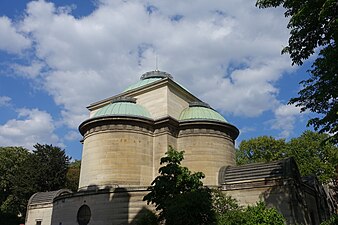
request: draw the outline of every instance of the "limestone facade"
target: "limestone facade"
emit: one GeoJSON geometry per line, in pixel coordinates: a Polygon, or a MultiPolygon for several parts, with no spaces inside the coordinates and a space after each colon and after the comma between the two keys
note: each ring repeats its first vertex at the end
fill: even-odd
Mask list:
{"type": "Polygon", "coordinates": [[[92,190],[82,191],[55,199],[54,201],[51,224],[60,225],[78,225],[77,216],[80,207],[85,205],[90,208],[90,219],[88,224],[101,225],[106,225],[110,224],[119,225],[136,224],[136,221],[139,216],[146,211],[154,210],[143,202],[143,197],[146,193],[146,187],[139,187],[135,188],[106,188],[102,189],[94,188],[92,190]]]}
{"type": "Polygon", "coordinates": [[[188,107],[190,102],[202,102],[198,98],[167,76],[147,86],[136,88],[93,104],[89,106],[90,118],[82,123],[79,128],[83,137],[83,153],[79,189],[84,190],[91,186],[110,187],[117,185],[132,186],[147,186],[158,175],[159,163],[170,145],[176,149],[185,151],[185,157],[184,164],[194,171],[201,171],[205,173],[206,177],[204,181],[204,185],[218,185],[218,173],[221,167],[235,164],[234,151],[234,142],[239,133],[236,127],[228,123],[201,118],[197,120],[185,121],[180,121],[180,113],[188,107]],[[110,104],[112,100],[123,97],[131,97],[136,99],[136,104],[143,106],[150,113],[151,118],[117,115],[108,115],[104,117],[95,117],[95,113],[102,108],[110,104]]]}

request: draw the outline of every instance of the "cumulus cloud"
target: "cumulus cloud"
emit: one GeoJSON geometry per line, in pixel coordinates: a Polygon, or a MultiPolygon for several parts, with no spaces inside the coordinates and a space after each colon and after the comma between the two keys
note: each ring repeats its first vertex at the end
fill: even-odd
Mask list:
{"type": "Polygon", "coordinates": [[[31,46],[31,41],[23,35],[17,31],[17,30],[14,26],[9,18],[2,16],[4,17],[0,17],[0,49],[6,51],[10,53],[19,53],[23,50],[31,46]]]}
{"type": "Polygon", "coordinates": [[[303,114],[300,113],[300,108],[295,106],[296,105],[285,105],[281,104],[275,109],[274,113],[275,117],[273,120],[269,121],[270,124],[272,129],[281,130],[280,137],[281,138],[287,138],[291,135],[294,128],[294,126],[296,122],[303,114]]]}
{"type": "Polygon", "coordinates": [[[82,137],[78,131],[70,130],[72,131],[70,131],[65,135],[65,139],[68,140],[72,141],[76,140],[79,141],[83,138],[82,137]]]}
{"type": "Polygon", "coordinates": [[[24,108],[18,110],[18,116],[16,119],[12,119],[8,121],[4,124],[0,125],[0,146],[22,146],[32,150],[33,145],[37,143],[44,143],[62,145],[59,141],[58,136],[54,134],[54,122],[50,114],[44,111],[41,111],[37,109],[28,109],[24,108]]]}
{"type": "MultiPolygon", "coordinates": [[[[43,74],[42,81],[44,87],[60,107],[61,114],[66,125],[73,129],[89,115],[84,107],[92,102],[118,93],[132,83],[136,82],[142,73],[155,69],[155,59],[157,54],[159,59],[159,69],[170,72],[179,83],[223,113],[251,117],[259,116],[266,111],[272,111],[279,106],[278,90],[275,83],[285,72],[290,70],[290,62],[287,56],[280,56],[280,51],[288,36],[285,19],[280,11],[276,9],[262,10],[255,8],[255,0],[237,0],[208,2],[199,0],[192,4],[186,1],[112,1],[100,0],[91,14],[78,18],[74,17],[69,7],[57,8],[52,2],[38,1],[31,2],[27,5],[26,16],[17,25],[24,34],[28,34],[34,46],[33,53],[38,62],[43,62],[48,69],[43,74]]],[[[31,65],[17,68],[23,70],[31,79],[37,79],[42,67],[33,60],[31,65]]]]}
{"type": "Polygon", "coordinates": [[[0,107],[5,106],[9,106],[11,101],[11,98],[7,96],[0,96],[0,107]]]}
{"type": "Polygon", "coordinates": [[[41,75],[41,72],[44,66],[43,63],[36,61],[31,61],[29,65],[14,64],[11,66],[15,74],[28,78],[32,78],[33,79],[41,75]]]}

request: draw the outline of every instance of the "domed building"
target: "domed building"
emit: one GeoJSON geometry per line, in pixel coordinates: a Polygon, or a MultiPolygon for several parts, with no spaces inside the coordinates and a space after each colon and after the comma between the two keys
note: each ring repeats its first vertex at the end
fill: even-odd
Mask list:
{"type": "MultiPolygon", "coordinates": [[[[154,209],[141,199],[147,194],[147,188],[158,174],[160,163],[160,158],[164,156],[169,145],[178,150],[185,150],[185,158],[182,164],[193,171],[200,171],[205,174],[204,185],[211,187],[220,188],[239,198],[245,204],[251,204],[258,200],[263,192],[278,186],[282,180],[299,179],[292,170],[295,166],[293,162],[279,162],[248,167],[236,167],[234,143],[240,131],[209,105],[203,102],[181,85],[174,81],[172,76],[168,73],[156,70],[142,75],[140,80],[126,89],[120,94],[89,105],[89,118],[80,124],[79,130],[83,137],[83,147],[79,187],[76,193],[65,190],[49,193],[37,193],[33,195],[28,205],[26,225],[78,225],[135,224],[138,217],[146,210],[154,209]]],[[[279,193],[288,192],[288,187],[285,182],[280,188],[273,189],[279,193]]],[[[291,209],[287,204],[280,209],[288,213],[303,208],[291,209]]],[[[271,205],[275,204],[274,198],[270,196],[271,205]]]]}
{"type": "MultiPolygon", "coordinates": [[[[222,117],[219,113],[203,102],[174,80],[169,73],[156,70],[142,75],[138,82],[130,86],[120,94],[89,105],[89,118],[80,124],[79,130],[83,137],[83,148],[79,187],[78,192],[74,193],[67,193],[56,197],[48,203],[52,205],[51,212],[44,215],[51,216],[52,224],[128,224],[132,223],[140,212],[149,207],[142,200],[147,188],[158,174],[158,170],[160,166],[160,158],[164,156],[169,146],[179,150],[185,150],[185,158],[183,165],[194,171],[201,171],[205,173],[204,184],[210,186],[219,186],[219,172],[223,166],[235,166],[234,142],[239,133],[238,129],[222,117]],[[87,223],[84,218],[78,218],[83,214],[89,218],[87,223]]],[[[33,224],[38,220],[30,215],[38,215],[39,206],[29,205],[28,215],[26,224],[33,224]]],[[[40,218],[41,224],[47,219],[40,218]]],[[[38,192],[35,197],[39,196],[38,192]]]]}

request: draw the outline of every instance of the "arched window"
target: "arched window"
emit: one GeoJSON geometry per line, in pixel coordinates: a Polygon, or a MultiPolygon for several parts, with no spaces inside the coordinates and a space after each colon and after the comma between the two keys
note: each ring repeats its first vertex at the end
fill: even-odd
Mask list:
{"type": "Polygon", "coordinates": [[[82,205],[79,209],[77,215],[77,220],[79,225],[87,225],[89,223],[91,216],[91,212],[90,208],[86,205],[82,205]]]}

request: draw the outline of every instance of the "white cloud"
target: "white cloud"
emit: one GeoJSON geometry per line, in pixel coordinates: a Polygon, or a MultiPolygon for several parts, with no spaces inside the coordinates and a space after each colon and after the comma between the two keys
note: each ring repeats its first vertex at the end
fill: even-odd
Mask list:
{"type": "Polygon", "coordinates": [[[26,65],[14,64],[13,63],[12,68],[17,75],[29,78],[35,78],[41,75],[41,70],[42,70],[44,65],[40,62],[36,61],[33,61],[29,64],[31,65],[26,65]]]}
{"type": "Polygon", "coordinates": [[[83,138],[82,137],[78,131],[70,130],[72,131],[70,131],[65,135],[65,139],[68,140],[72,141],[76,140],[79,141],[83,138]]]}
{"type": "MultiPolygon", "coordinates": [[[[237,0],[208,2],[199,0],[192,4],[187,1],[168,2],[164,1],[102,1],[98,3],[96,10],[86,17],[76,18],[71,14],[70,8],[56,8],[52,2],[36,1],[28,3],[25,19],[19,23],[21,32],[28,34],[34,44],[35,57],[51,69],[43,75],[44,87],[60,107],[65,124],[73,129],[88,116],[85,106],[92,102],[118,93],[132,83],[136,82],[143,72],[155,69],[155,55],[159,55],[159,69],[169,72],[184,86],[222,112],[249,117],[259,116],[266,111],[272,111],[279,106],[278,90],[274,83],[286,72],[290,70],[290,62],[287,56],[280,56],[280,51],[288,36],[285,20],[280,10],[263,10],[255,8],[255,0],[237,0]],[[147,7],[153,9],[147,11],[147,7]],[[181,18],[175,20],[170,18],[181,18]]],[[[41,68],[34,60],[31,66],[21,67],[32,79],[36,79],[41,68]]]]}
{"type": "Polygon", "coordinates": [[[41,111],[37,109],[19,109],[17,119],[12,119],[8,121],[4,124],[0,126],[0,146],[22,146],[31,149],[36,143],[47,144],[63,145],[59,142],[59,138],[54,133],[54,122],[50,114],[44,111],[41,111]]]}
{"type": "Polygon", "coordinates": [[[9,106],[11,101],[11,98],[7,96],[0,96],[0,107],[5,106],[9,106]]]}
{"type": "Polygon", "coordinates": [[[295,106],[296,105],[283,105],[281,104],[275,109],[274,113],[275,117],[273,120],[269,121],[270,124],[272,129],[281,130],[280,137],[281,138],[286,138],[290,137],[294,128],[295,124],[298,119],[304,115],[300,113],[300,108],[295,106]]]}
{"type": "Polygon", "coordinates": [[[31,46],[31,41],[16,30],[9,18],[2,16],[4,17],[0,17],[0,50],[2,50],[6,51],[10,53],[19,53],[23,50],[31,46]]]}

